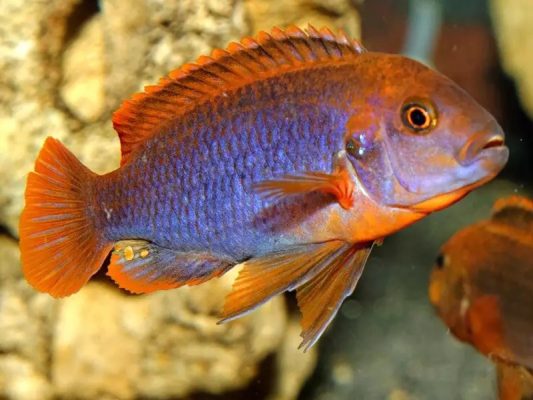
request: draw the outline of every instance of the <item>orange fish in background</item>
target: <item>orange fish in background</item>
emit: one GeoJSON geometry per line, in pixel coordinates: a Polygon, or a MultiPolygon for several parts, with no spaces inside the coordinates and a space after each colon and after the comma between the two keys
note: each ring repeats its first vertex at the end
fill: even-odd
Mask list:
{"type": "Polygon", "coordinates": [[[24,274],[31,285],[58,298],[77,292],[100,267],[111,250],[112,255],[108,273],[120,286],[136,294],[202,283],[241,263],[242,269],[225,304],[222,315],[225,321],[245,314],[275,295],[295,289],[302,316],[303,345],[306,349],[318,340],[346,297],[353,292],[374,242],[462,198],[471,190],[493,178],[505,165],[508,155],[503,132],[493,117],[453,82],[422,64],[401,56],[368,52],[356,41],[330,30],[291,28],[258,34],[257,39],[247,38],[177,70],[122,105],[112,118],[121,142],[122,161],[119,169],[99,177],[87,169],[58,141],[48,137],[29,176],[25,196],[26,204],[20,222],[20,245],[24,274]]]}
{"type": "Polygon", "coordinates": [[[532,399],[533,391],[533,201],[525,198],[515,196],[495,202],[492,219],[474,224],[457,233],[443,247],[430,278],[429,296],[439,315],[457,338],[468,343],[497,363],[500,386],[500,398],[505,400],[532,399]]]}

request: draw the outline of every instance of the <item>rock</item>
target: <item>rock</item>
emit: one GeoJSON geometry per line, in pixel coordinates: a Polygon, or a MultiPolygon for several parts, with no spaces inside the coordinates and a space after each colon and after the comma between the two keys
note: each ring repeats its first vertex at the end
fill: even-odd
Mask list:
{"type": "Polygon", "coordinates": [[[0,71],[0,131],[0,180],[2,187],[0,194],[0,224],[9,227],[12,232],[17,232],[18,217],[23,204],[22,197],[26,174],[32,167],[34,158],[47,134],[52,134],[60,139],[65,139],[68,131],[67,121],[61,110],[54,105],[55,87],[58,83],[56,69],[50,60],[55,59],[53,52],[57,47],[56,43],[61,42],[66,20],[55,18],[57,10],[65,10],[76,2],[72,0],[44,2],[33,0],[13,0],[3,5],[3,12],[0,16],[0,71]]]}
{"type": "Polygon", "coordinates": [[[60,91],[61,97],[72,114],[85,122],[94,122],[101,117],[105,109],[104,75],[104,60],[103,53],[104,49],[102,24],[100,15],[95,15],[86,23],[82,26],[76,38],[71,41],[64,51],[62,61],[62,85],[60,91]]]}
{"type": "Polygon", "coordinates": [[[533,118],[533,70],[530,68],[533,61],[533,27],[531,23],[533,19],[533,2],[526,0],[491,0],[490,2],[492,19],[501,55],[503,67],[508,74],[514,78],[519,95],[525,109],[533,118]]]}
{"type": "Polygon", "coordinates": [[[44,376],[36,370],[33,364],[29,361],[14,355],[0,356],[0,398],[4,399],[23,400],[46,400],[52,398],[52,390],[48,382],[44,376]]]}
{"type": "Polygon", "coordinates": [[[277,372],[274,387],[268,398],[270,400],[289,400],[298,398],[301,388],[314,370],[317,362],[317,348],[313,347],[304,353],[301,349],[298,348],[302,340],[300,335],[301,329],[299,319],[301,315],[297,315],[289,320],[282,343],[276,355],[276,368],[277,372]]]}
{"type": "Polygon", "coordinates": [[[195,287],[188,287],[142,296],[130,296],[101,283],[91,283],[76,295],[62,300],[54,338],[54,358],[52,380],[60,397],[72,399],[113,398],[123,399],[138,398],[169,398],[182,397],[197,391],[216,394],[245,387],[256,374],[258,363],[277,348],[284,336],[286,322],[283,299],[277,298],[246,317],[227,324],[217,325],[218,313],[235,274],[195,287]]]}
{"type": "Polygon", "coordinates": [[[105,42],[105,56],[108,73],[106,80],[107,99],[108,107],[113,110],[134,92],[141,91],[144,85],[153,84],[159,79],[186,62],[192,62],[200,55],[209,53],[212,48],[223,47],[231,40],[236,40],[248,31],[241,0],[193,0],[167,1],[163,7],[160,0],[137,0],[130,2],[114,0],[103,0],[102,5],[105,42]]]}
{"type": "Polygon", "coordinates": [[[354,1],[346,0],[299,0],[285,1],[253,0],[245,0],[245,6],[251,21],[251,27],[253,32],[264,30],[268,31],[274,26],[284,27],[291,24],[295,24],[302,27],[312,24],[316,28],[320,28],[324,26],[331,28],[342,28],[350,35],[357,38],[360,37],[360,24],[359,15],[356,10],[354,1]]]}
{"type": "Polygon", "coordinates": [[[55,307],[54,300],[48,295],[37,293],[22,280],[19,258],[18,247],[15,241],[4,236],[0,236],[0,291],[0,398],[28,400],[33,399],[49,399],[52,394],[52,388],[47,378],[50,355],[50,340],[55,307]]]}

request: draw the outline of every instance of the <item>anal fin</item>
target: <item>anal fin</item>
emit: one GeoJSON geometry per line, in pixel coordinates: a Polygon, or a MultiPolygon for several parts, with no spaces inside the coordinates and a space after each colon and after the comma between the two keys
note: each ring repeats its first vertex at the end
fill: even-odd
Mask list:
{"type": "Polygon", "coordinates": [[[222,274],[237,263],[228,257],[223,257],[207,252],[184,252],[162,247],[150,242],[142,240],[125,240],[117,243],[112,254],[111,260],[108,270],[108,275],[122,288],[134,293],[147,293],[155,291],[175,288],[185,285],[195,285],[206,281],[222,274]]]}
{"type": "Polygon", "coordinates": [[[344,299],[352,293],[356,286],[372,248],[372,243],[356,244],[343,248],[343,252],[336,257],[331,259],[325,267],[313,278],[297,289],[297,301],[302,314],[302,331],[301,335],[303,339],[300,348],[308,349],[317,341],[336,314],[344,299]]]}

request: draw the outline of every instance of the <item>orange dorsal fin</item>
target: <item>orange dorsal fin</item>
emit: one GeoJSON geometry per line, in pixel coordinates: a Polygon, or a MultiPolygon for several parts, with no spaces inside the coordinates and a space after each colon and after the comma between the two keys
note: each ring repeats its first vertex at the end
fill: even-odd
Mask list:
{"type": "Polygon", "coordinates": [[[325,27],[319,31],[310,26],[304,31],[294,25],[284,30],[275,27],[270,33],[260,32],[256,38],[244,38],[238,43],[231,43],[226,50],[214,50],[210,57],[202,56],[193,64],[186,64],[160,80],[157,85],[145,87],[145,92],[137,94],[123,103],[113,116],[113,125],[120,138],[122,153],[122,165],[137,146],[153,134],[171,124],[175,119],[208,100],[258,80],[267,78],[283,72],[287,72],[310,67],[336,60],[350,60],[365,51],[360,43],[347,37],[345,33],[335,34],[325,27]]]}

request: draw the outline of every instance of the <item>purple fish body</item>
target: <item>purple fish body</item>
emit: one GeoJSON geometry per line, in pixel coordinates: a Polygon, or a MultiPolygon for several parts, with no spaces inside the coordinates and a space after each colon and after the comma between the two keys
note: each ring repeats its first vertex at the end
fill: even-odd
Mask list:
{"type": "Polygon", "coordinates": [[[505,164],[508,155],[503,133],[493,117],[450,80],[415,61],[400,56],[368,52],[356,41],[326,30],[318,31],[311,27],[306,32],[294,27],[284,31],[275,28],[271,34],[260,33],[257,40],[249,38],[184,66],[125,102],[112,118],[121,142],[121,168],[100,177],[87,169],[60,142],[48,137],[28,179],[25,208],[20,221],[22,263],[27,280],[36,288],[61,298],[80,289],[113,251],[107,275],[134,294],[204,283],[240,263],[242,268],[221,313],[224,321],[243,315],[277,294],[294,289],[302,312],[303,346],[307,348],[315,343],[359,280],[373,243],[462,198],[474,188],[493,178],[505,164]]]}
{"type": "Polygon", "coordinates": [[[244,93],[221,99],[221,105],[207,103],[165,132],[150,138],[130,162],[101,181],[95,197],[98,213],[95,217],[109,240],[114,242],[127,238],[142,238],[166,247],[183,251],[209,249],[237,260],[272,251],[297,242],[299,238],[281,238],[279,233],[289,226],[300,225],[329,201],[326,195],[316,194],[307,199],[290,199],[280,202],[266,200],[253,191],[253,184],[285,175],[315,171],[330,172],[333,162],[333,155],[342,148],[348,111],[341,108],[343,102],[338,100],[339,94],[348,91],[341,82],[330,86],[326,92],[318,93],[316,89],[323,73],[318,71],[297,74],[275,84],[265,81],[263,87],[245,88],[244,93]],[[286,101],[278,100],[287,96],[287,85],[293,85],[301,93],[295,93],[286,101]],[[318,105],[309,103],[306,99],[314,99],[318,105]]]}

